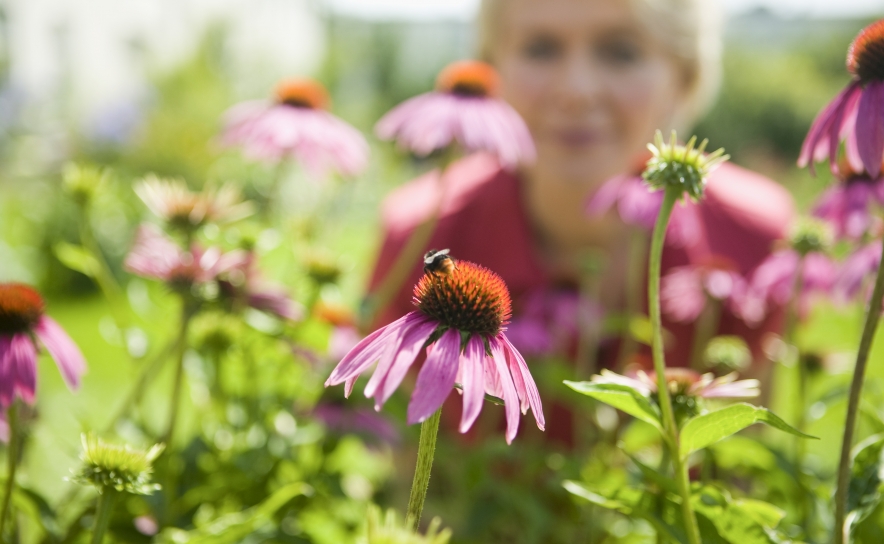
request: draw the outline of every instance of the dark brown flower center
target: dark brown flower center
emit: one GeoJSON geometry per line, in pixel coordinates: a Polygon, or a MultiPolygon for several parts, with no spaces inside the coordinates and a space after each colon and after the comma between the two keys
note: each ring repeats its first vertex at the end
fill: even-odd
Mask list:
{"type": "Polygon", "coordinates": [[[509,321],[511,314],[511,299],[505,283],[497,274],[483,267],[467,261],[457,261],[455,269],[449,274],[426,273],[414,288],[414,302],[420,311],[438,321],[444,326],[466,332],[491,336],[498,334],[509,321]]]}
{"type": "Polygon", "coordinates": [[[863,29],[855,39],[848,50],[847,64],[848,70],[856,76],[864,84],[875,81],[884,81],[884,20],[880,20],[863,29]]]}
{"type": "Polygon", "coordinates": [[[461,96],[483,97],[496,95],[499,83],[497,74],[493,67],[486,63],[478,61],[459,61],[448,65],[439,75],[437,79],[437,90],[461,96]]]}
{"type": "Polygon", "coordinates": [[[307,79],[288,79],[278,83],[276,89],[276,98],[279,103],[294,107],[310,109],[326,109],[330,101],[328,94],[323,86],[313,80],[307,79]]]}
{"type": "Polygon", "coordinates": [[[1,283],[0,288],[0,334],[13,334],[27,331],[33,328],[42,316],[44,309],[44,301],[36,290],[24,284],[12,283],[1,283]]]}

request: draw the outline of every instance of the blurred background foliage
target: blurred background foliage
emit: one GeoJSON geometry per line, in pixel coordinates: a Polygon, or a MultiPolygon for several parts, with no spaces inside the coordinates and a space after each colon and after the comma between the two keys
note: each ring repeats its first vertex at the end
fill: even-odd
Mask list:
{"type": "MultiPolygon", "coordinates": [[[[300,74],[280,73],[255,60],[262,73],[251,81],[241,75],[230,25],[214,22],[201,33],[191,54],[170,64],[141,64],[144,85],[121,107],[111,103],[99,117],[80,115],[63,77],[51,97],[38,100],[17,89],[9,69],[11,48],[2,48],[0,105],[0,280],[32,282],[49,295],[49,313],[64,325],[83,350],[91,366],[82,391],[71,397],[48,360],[41,360],[38,411],[42,416],[32,430],[22,485],[52,503],[67,497],[68,485],[60,484],[77,462],[79,432],[106,427],[134,379],[136,363],[155,355],[172,329],[170,294],[141,280],[126,280],[121,263],[145,210],[131,190],[132,182],[149,173],[186,179],[193,188],[230,180],[240,182],[246,196],[264,205],[274,172],[220,147],[216,140],[222,113],[238,100],[267,96],[274,78],[300,74]],[[110,181],[95,203],[91,228],[137,315],[133,336],[117,329],[93,281],[61,264],[54,249],[58,241],[78,242],[77,208],[60,190],[63,166],[70,161],[110,168],[110,181]]],[[[232,325],[242,341],[250,343],[261,365],[246,360],[244,351],[228,353],[223,387],[230,399],[207,422],[195,419],[202,379],[212,367],[210,354],[196,347],[186,369],[194,384],[184,418],[189,441],[182,458],[201,481],[178,514],[198,528],[225,514],[246,516],[227,521],[249,528],[246,511],[280,488],[280,479],[305,482],[303,490],[267,516],[274,522],[240,542],[343,542],[352,540],[369,500],[385,505],[405,505],[418,429],[403,427],[406,398],[396,395],[383,412],[403,436],[392,444],[324,428],[308,415],[319,401],[338,406],[340,391],[325,392],[321,383],[334,362],[324,355],[316,361],[292,352],[286,338],[321,353],[331,331],[326,323],[311,321],[292,332],[247,322],[232,325]],[[263,415],[259,427],[245,426],[248,411],[263,415]]],[[[729,22],[721,96],[695,130],[715,147],[724,146],[735,161],[785,183],[803,208],[829,179],[825,170],[816,179],[793,165],[813,116],[845,84],[844,50],[865,20],[786,20],[760,10],[729,22]]],[[[628,484],[626,469],[568,455],[568,446],[545,444],[524,426],[515,446],[508,448],[497,434],[478,444],[441,444],[427,511],[454,528],[455,542],[571,542],[600,539],[603,531],[618,542],[644,542],[650,528],[576,503],[561,487],[562,479],[594,478],[610,486],[628,484]]],[[[285,284],[302,302],[317,288],[320,300],[356,311],[378,243],[378,206],[384,195],[428,166],[370,138],[373,159],[368,172],[337,193],[322,218],[308,216],[328,190],[293,171],[284,192],[284,213],[278,225],[233,228],[219,242],[232,245],[252,235],[258,242],[265,274],[285,284]],[[330,259],[344,272],[336,284],[317,286],[311,282],[307,263],[313,258],[330,259]]],[[[471,57],[474,41],[471,25],[461,22],[382,22],[352,18],[318,7],[314,12],[325,33],[313,73],[331,92],[334,112],[370,135],[374,122],[394,104],[432,87],[437,71],[452,59],[471,57]]],[[[163,422],[171,372],[167,367],[141,405],[139,425],[116,427],[119,436],[140,443],[163,422]]],[[[807,343],[852,348],[859,316],[849,313],[815,320],[804,334],[807,343]]],[[[823,405],[810,430],[825,439],[809,446],[823,472],[833,465],[835,436],[842,413],[823,405]]],[[[552,386],[568,376],[564,363],[539,367],[535,378],[552,386]]],[[[573,422],[605,433],[617,428],[617,415],[573,422]]],[[[147,541],[120,516],[117,538],[147,541]]],[[[587,400],[563,393],[560,399],[543,399],[586,411],[587,400]]],[[[149,510],[140,498],[126,504],[130,515],[149,510]]],[[[747,473],[760,468],[738,458],[732,462],[747,473]]],[[[640,428],[626,438],[643,444],[640,428]]],[[[760,482],[776,495],[778,481],[760,482]]],[[[759,470],[776,470],[775,458],[759,470]]],[[[354,406],[367,407],[365,400],[350,399],[354,406]]]]}

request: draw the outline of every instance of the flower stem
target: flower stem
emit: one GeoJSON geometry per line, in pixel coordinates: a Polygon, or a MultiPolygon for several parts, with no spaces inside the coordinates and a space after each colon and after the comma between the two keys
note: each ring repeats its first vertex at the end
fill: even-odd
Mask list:
{"type": "Polygon", "coordinates": [[[187,336],[190,320],[193,314],[187,301],[183,301],[183,306],[181,319],[180,334],[176,348],[175,374],[169,412],[169,417],[165,432],[161,441],[168,446],[171,444],[178,416],[182,388],[184,355],[186,351],[187,343],[187,336]]]}
{"type": "Polygon", "coordinates": [[[835,496],[835,544],[842,544],[846,541],[844,527],[850,472],[850,455],[855,429],[861,392],[870,350],[874,339],[882,308],[882,296],[884,296],[884,267],[879,263],[875,284],[858,350],[853,377],[849,393],[847,411],[838,470],[837,486],[835,496]]]}
{"type": "Polygon", "coordinates": [[[652,328],[652,350],[654,366],[657,377],[658,397],[663,419],[664,429],[671,452],[673,467],[682,501],[682,515],[689,544],[701,544],[699,529],[691,504],[690,486],[686,464],[680,456],[678,431],[665,374],[666,369],[663,344],[660,299],[660,283],[662,254],[666,230],[674,205],[682,193],[680,188],[667,188],[651,239],[648,280],[649,312],[652,328]]]}
{"type": "Polygon", "coordinates": [[[109,523],[114,504],[116,500],[117,491],[111,488],[104,488],[99,495],[96,511],[91,544],[101,544],[109,523]]]}
{"type": "Polygon", "coordinates": [[[9,435],[9,439],[7,451],[7,478],[4,491],[2,506],[0,509],[0,540],[2,540],[6,526],[6,521],[9,514],[11,499],[15,485],[15,477],[17,468],[19,432],[17,417],[17,404],[14,400],[7,413],[8,419],[9,435]]]}
{"type": "Polygon", "coordinates": [[[441,413],[441,408],[422,423],[419,444],[416,467],[406,514],[406,523],[409,529],[416,531],[419,524],[426,496],[432,468],[441,413]]]}

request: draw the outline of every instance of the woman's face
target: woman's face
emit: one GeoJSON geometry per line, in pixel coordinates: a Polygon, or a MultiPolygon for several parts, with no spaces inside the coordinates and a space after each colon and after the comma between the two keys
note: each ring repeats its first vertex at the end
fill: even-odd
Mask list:
{"type": "Polygon", "coordinates": [[[538,150],[538,160],[534,170],[563,182],[595,185],[615,175],[631,170],[657,129],[668,130],[684,95],[684,73],[681,66],[643,26],[626,0],[502,0],[492,59],[500,73],[504,96],[523,117],[531,130],[538,150]]]}

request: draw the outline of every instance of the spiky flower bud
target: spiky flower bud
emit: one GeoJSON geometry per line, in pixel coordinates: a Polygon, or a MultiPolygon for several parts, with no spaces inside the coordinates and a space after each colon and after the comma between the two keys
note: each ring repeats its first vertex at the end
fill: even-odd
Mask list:
{"type": "Polygon", "coordinates": [[[399,521],[394,510],[389,510],[382,516],[381,509],[373,505],[369,507],[367,519],[367,540],[361,540],[362,544],[447,544],[451,537],[451,529],[440,530],[441,522],[439,518],[434,518],[428,528],[426,534],[420,534],[412,531],[399,521]]]}
{"type": "Polygon", "coordinates": [[[695,135],[683,146],[678,144],[676,132],[672,131],[669,143],[664,142],[662,133],[658,130],[655,135],[654,143],[647,145],[653,156],[647,164],[643,177],[654,190],[677,188],[681,196],[686,193],[692,200],[697,201],[702,197],[708,176],[714,168],[729,158],[721,148],[709,154],[704,152],[709,140],[705,139],[695,149],[696,139],[695,135]]]}
{"type": "Polygon", "coordinates": [[[64,190],[70,195],[77,205],[83,207],[89,205],[96,193],[106,181],[108,174],[106,170],[91,166],[82,166],[75,163],[68,163],[64,168],[62,178],[64,190]]]}
{"type": "Polygon", "coordinates": [[[816,252],[825,252],[832,246],[833,235],[829,226],[825,223],[821,221],[809,218],[801,218],[792,228],[788,242],[790,247],[802,256],[816,252]]]}
{"type": "Polygon", "coordinates": [[[704,352],[704,360],[707,366],[711,368],[719,367],[730,370],[741,371],[749,367],[752,361],[752,355],[746,342],[742,337],[733,335],[715,336],[708,344],[704,352]]]}
{"type": "Polygon", "coordinates": [[[158,484],[151,483],[152,464],[165,447],[161,444],[155,445],[145,452],[125,445],[108,444],[91,433],[81,435],[83,450],[81,457],[83,466],[73,479],[83,484],[93,485],[101,492],[112,490],[134,494],[148,495],[161,488],[158,484]]]}

